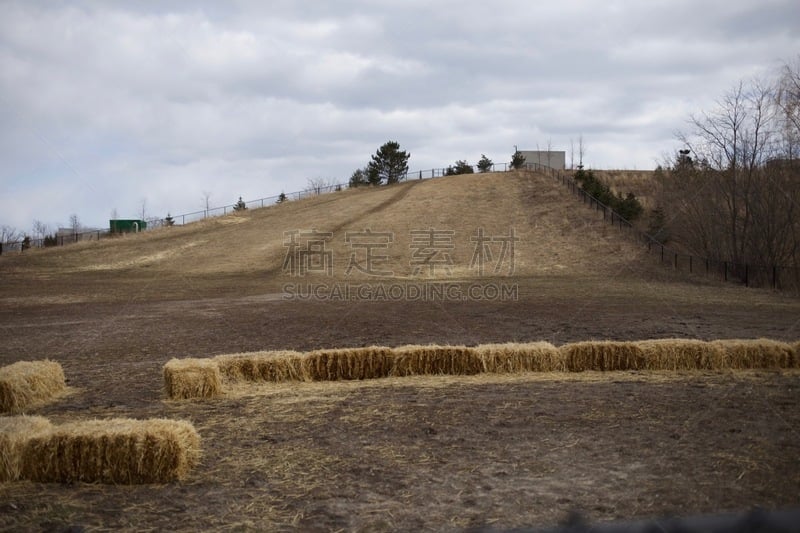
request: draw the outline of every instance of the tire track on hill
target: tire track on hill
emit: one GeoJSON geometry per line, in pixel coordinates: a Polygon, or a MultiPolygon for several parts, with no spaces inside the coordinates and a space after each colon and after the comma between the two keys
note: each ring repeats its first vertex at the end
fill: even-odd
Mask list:
{"type": "MultiPolygon", "coordinates": [[[[409,193],[420,181],[410,181],[403,184],[399,184],[400,190],[396,191],[393,195],[370,208],[356,215],[350,217],[326,230],[334,234],[361,219],[380,212],[397,203],[403,200],[409,193]]],[[[265,271],[266,276],[273,276],[279,274],[282,270],[283,264],[273,266],[265,271]]]]}
{"type": "Polygon", "coordinates": [[[352,224],[358,220],[377,213],[402,200],[409,194],[410,190],[420,183],[419,181],[412,181],[401,185],[402,189],[397,192],[387,199],[359,214],[348,219],[333,227],[330,231],[334,233],[340,231],[347,226],[352,224]]]}

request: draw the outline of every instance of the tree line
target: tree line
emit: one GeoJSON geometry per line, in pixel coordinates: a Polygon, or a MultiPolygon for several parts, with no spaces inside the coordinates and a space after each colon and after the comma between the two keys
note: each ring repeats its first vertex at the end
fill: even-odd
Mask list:
{"type": "Polygon", "coordinates": [[[716,260],[736,263],[800,267],[800,120],[800,56],[766,78],[740,82],[721,97],[714,108],[690,117],[689,130],[676,135],[685,147],[656,171],[656,206],[651,216],[650,233],[662,242],[676,243],[690,252],[716,260]]]}

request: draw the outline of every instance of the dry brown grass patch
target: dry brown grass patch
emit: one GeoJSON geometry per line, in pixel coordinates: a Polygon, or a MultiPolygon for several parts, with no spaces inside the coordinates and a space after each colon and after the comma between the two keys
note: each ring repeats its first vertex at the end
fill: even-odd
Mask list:
{"type": "Polygon", "coordinates": [[[163,371],[166,393],[172,399],[210,398],[222,395],[222,380],[218,362],[213,359],[188,358],[186,359],[173,359],[165,364],[163,371]]]}
{"type": "Polygon", "coordinates": [[[47,360],[41,361],[22,361],[0,368],[0,412],[17,413],[30,406],[54,399],[66,390],[64,371],[59,363],[47,360]]]}
{"type": "Polygon", "coordinates": [[[30,438],[49,432],[52,428],[50,421],[42,416],[21,416],[0,417],[0,482],[19,480],[21,473],[20,459],[25,445],[30,438]]]}

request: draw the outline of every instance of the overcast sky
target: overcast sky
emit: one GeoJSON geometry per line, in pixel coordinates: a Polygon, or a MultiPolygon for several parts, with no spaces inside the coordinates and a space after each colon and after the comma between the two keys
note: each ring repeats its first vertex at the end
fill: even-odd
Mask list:
{"type": "Polygon", "coordinates": [[[204,190],[216,206],[304,189],[309,178],[345,180],[386,141],[395,140],[411,154],[411,170],[446,166],[461,158],[475,164],[483,153],[498,163],[509,161],[515,144],[524,150],[551,147],[569,152],[571,140],[582,134],[586,144],[585,164],[594,168],[653,169],[665,154],[677,148],[674,133],[685,126],[689,114],[708,107],[739,80],[771,72],[800,52],[800,8],[795,0],[551,1],[297,1],[183,2],[171,1],[45,2],[0,0],[0,223],[30,232],[35,218],[53,226],[66,225],[74,212],[86,226],[107,227],[112,208],[123,218],[136,216],[145,200],[146,216],[174,215],[202,209],[204,190]]]}

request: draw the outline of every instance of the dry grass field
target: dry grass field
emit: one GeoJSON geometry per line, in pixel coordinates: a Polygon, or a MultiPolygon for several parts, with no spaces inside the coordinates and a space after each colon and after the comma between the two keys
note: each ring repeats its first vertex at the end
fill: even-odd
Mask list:
{"type": "Polygon", "coordinates": [[[800,341],[800,301],[786,295],[677,274],[660,266],[547,176],[524,173],[499,173],[416,181],[383,188],[349,190],[177,227],[101,241],[0,257],[0,366],[45,359],[60,363],[70,392],[52,403],[30,407],[24,414],[45,417],[55,425],[124,418],[187,420],[203,440],[201,462],[180,482],[138,485],[17,481],[0,483],[0,530],[62,530],[68,528],[142,530],[454,530],[485,526],[502,528],[556,524],[575,509],[595,521],[800,505],[799,370],[690,370],[411,376],[329,382],[235,383],[221,395],[195,400],[169,400],[162,370],[168,361],[266,350],[309,351],[371,346],[500,344],[545,341],[557,346],[588,340],[622,341],[673,338],[706,340],[767,338],[792,343],[800,341]],[[391,298],[378,291],[365,298],[334,298],[328,290],[310,297],[287,298],[287,288],[345,285],[422,287],[427,283],[456,287],[450,298],[391,298]],[[324,246],[332,271],[293,276],[284,269],[291,231],[331,233],[324,246]],[[391,243],[373,248],[379,276],[347,269],[353,259],[360,265],[366,249],[347,241],[347,232],[366,232],[391,234],[391,243]],[[412,230],[438,231],[437,258],[449,253],[449,262],[415,272],[419,259],[432,252],[412,230]],[[484,275],[471,265],[480,228],[489,237],[484,275]],[[501,285],[515,288],[516,299],[491,299],[483,289],[501,285]],[[511,227],[515,229],[514,265],[499,260],[511,227]]]}

